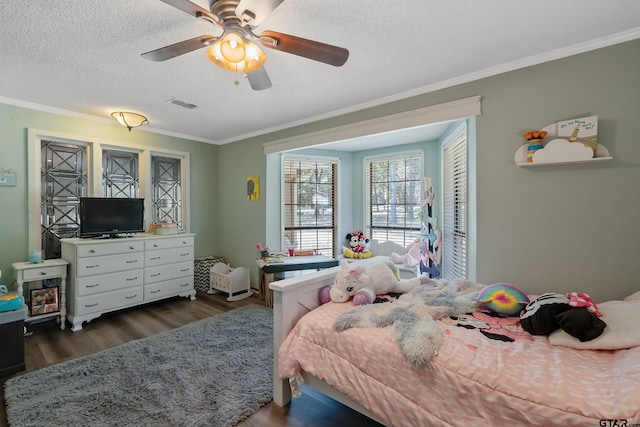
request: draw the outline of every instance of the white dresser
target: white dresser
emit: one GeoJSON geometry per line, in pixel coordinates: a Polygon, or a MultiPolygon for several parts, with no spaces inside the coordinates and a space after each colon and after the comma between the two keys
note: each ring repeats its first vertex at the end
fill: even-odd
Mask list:
{"type": "Polygon", "coordinates": [[[119,239],[61,239],[62,258],[69,262],[69,271],[67,291],[67,318],[72,325],[73,332],[82,329],[82,323],[96,318],[105,313],[173,296],[184,296],[195,300],[194,277],[194,234],[186,234],[162,236],[150,234],[142,234],[138,236],[119,239]]]}

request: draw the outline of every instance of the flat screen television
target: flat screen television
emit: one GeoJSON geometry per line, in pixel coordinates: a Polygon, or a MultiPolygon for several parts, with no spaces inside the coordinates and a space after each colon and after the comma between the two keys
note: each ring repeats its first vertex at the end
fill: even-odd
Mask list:
{"type": "Polygon", "coordinates": [[[79,206],[80,222],[80,238],[105,237],[125,237],[137,233],[144,232],[144,198],[111,198],[89,197],[81,197],[79,206]]]}

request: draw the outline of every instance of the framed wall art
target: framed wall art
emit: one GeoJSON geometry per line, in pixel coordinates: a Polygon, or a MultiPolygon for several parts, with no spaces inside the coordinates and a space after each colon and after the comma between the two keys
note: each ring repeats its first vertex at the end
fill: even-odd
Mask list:
{"type": "Polygon", "coordinates": [[[33,316],[38,315],[58,312],[60,311],[59,300],[59,286],[52,287],[30,290],[30,315],[33,316]]]}
{"type": "Polygon", "coordinates": [[[247,200],[259,200],[260,195],[259,192],[259,177],[257,176],[252,176],[247,178],[247,200]]]}

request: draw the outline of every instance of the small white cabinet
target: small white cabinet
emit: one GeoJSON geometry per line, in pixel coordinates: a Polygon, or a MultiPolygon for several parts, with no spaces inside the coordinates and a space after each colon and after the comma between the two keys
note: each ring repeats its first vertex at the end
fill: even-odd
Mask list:
{"type": "Polygon", "coordinates": [[[96,318],[105,313],[168,297],[179,296],[189,297],[195,300],[194,277],[194,234],[187,234],[164,236],[145,234],[120,240],[80,239],[61,239],[62,258],[70,263],[67,294],[67,318],[72,325],[73,332],[82,329],[82,323],[96,318]]]}

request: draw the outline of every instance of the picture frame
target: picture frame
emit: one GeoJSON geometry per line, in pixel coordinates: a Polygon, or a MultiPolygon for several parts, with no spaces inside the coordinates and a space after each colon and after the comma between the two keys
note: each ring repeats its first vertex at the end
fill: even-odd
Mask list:
{"type": "Polygon", "coordinates": [[[35,316],[45,314],[60,312],[59,297],[59,287],[57,286],[44,288],[34,289],[30,290],[30,296],[29,307],[31,316],[35,316]]]}
{"type": "Polygon", "coordinates": [[[251,176],[247,178],[247,195],[246,193],[247,200],[252,200],[256,201],[260,199],[259,176],[251,176]]]}

